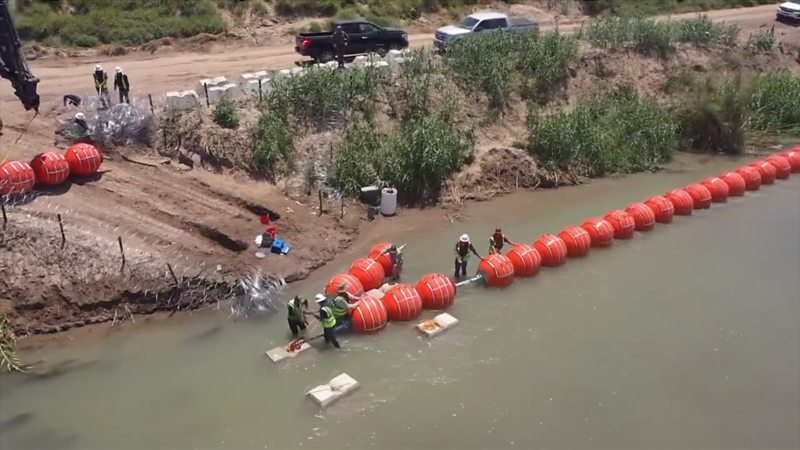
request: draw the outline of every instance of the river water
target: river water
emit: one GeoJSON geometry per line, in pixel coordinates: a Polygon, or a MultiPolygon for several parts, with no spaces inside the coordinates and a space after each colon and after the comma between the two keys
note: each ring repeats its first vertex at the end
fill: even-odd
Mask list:
{"type": "MultiPolygon", "coordinates": [[[[65,368],[59,376],[0,376],[0,449],[229,449],[284,448],[478,449],[533,448],[667,449],[799,448],[800,441],[800,175],[663,226],[555,269],[545,269],[534,279],[519,280],[503,291],[473,287],[461,289],[451,313],[462,323],[433,340],[420,337],[411,324],[392,323],[378,335],[345,337],[344,351],[314,350],[277,365],[265,358],[264,351],[285,341],[287,332],[284,315],[233,323],[217,311],[197,314],[190,320],[121,332],[98,341],[67,343],[22,355],[27,359],[65,368]],[[322,412],[303,393],[344,371],[360,381],[361,389],[322,412]]],[[[469,232],[481,246],[495,226],[502,226],[511,240],[532,242],[539,234],[558,231],[564,226],[733,167],[743,161],[685,156],[665,172],[596,181],[582,187],[517,194],[465,207],[466,221],[452,224],[429,212],[407,212],[422,219],[387,236],[406,243],[406,280],[416,281],[423,273],[452,270],[451,245],[462,232],[469,232]]],[[[354,248],[294,289],[311,297],[330,275],[343,270],[369,246],[354,248]]]]}

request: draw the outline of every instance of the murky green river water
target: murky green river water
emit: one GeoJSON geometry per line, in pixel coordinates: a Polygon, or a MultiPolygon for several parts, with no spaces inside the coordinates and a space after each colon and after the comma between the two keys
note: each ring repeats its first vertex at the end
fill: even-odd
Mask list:
{"type": "MultiPolygon", "coordinates": [[[[534,279],[519,280],[506,290],[462,289],[451,311],[462,323],[432,341],[419,336],[410,324],[391,323],[380,335],[345,337],[345,351],[312,351],[276,366],[262,353],[286,340],[284,316],[234,323],[216,311],[198,314],[191,320],[118,333],[104,340],[72,343],[22,355],[29,360],[44,358],[50,366],[70,360],[73,369],[49,378],[0,376],[0,449],[248,449],[265,448],[498,449],[513,448],[684,449],[797,449],[800,442],[800,175],[662,227],[554,269],[545,269],[534,279]],[[362,388],[322,413],[303,393],[344,371],[360,381],[362,388]]],[[[686,158],[667,172],[594,182],[591,186],[515,195],[466,208],[467,221],[454,224],[437,219],[389,238],[406,243],[406,280],[416,281],[423,273],[452,270],[451,244],[464,231],[482,243],[497,224],[514,240],[532,242],[539,234],[558,231],[564,226],[738,165],[732,160],[686,158]]],[[[366,247],[355,248],[294,289],[311,297],[331,274],[344,270],[366,247]]]]}

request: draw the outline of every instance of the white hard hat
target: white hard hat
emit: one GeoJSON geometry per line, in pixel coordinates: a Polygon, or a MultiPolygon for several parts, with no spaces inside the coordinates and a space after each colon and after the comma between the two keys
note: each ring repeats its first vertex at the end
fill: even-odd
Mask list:
{"type": "Polygon", "coordinates": [[[320,303],[326,300],[326,297],[322,294],[316,294],[316,295],[315,299],[316,303],[320,303]]]}
{"type": "Polygon", "coordinates": [[[122,72],[122,68],[118,66],[115,69],[115,70],[117,73],[121,73],[122,72]]]}
{"type": "Polygon", "coordinates": [[[470,241],[470,239],[468,235],[467,234],[463,234],[460,238],[460,241],[465,243],[470,241]]]}
{"type": "Polygon", "coordinates": [[[78,112],[75,116],[75,118],[81,120],[85,120],[85,116],[82,112],[78,112]]]}
{"type": "Polygon", "coordinates": [[[97,71],[101,71],[102,70],[102,66],[98,64],[95,66],[95,70],[97,71]]]}

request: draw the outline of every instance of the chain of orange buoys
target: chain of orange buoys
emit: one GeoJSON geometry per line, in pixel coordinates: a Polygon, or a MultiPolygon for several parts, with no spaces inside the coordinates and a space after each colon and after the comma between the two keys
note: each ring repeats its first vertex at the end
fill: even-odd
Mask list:
{"type": "Polygon", "coordinates": [[[602,218],[591,218],[580,226],[567,226],[558,235],[548,234],[542,235],[532,244],[516,244],[504,254],[492,254],[480,260],[477,277],[457,284],[448,276],[438,273],[426,274],[416,285],[396,284],[374,296],[364,294],[370,291],[380,289],[393,266],[391,256],[385,252],[392,244],[384,242],[375,245],[366,257],[354,262],[347,273],[333,276],[325,287],[325,295],[334,295],[340,286],[345,285],[348,293],[362,299],[352,316],[355,331],[361,333],[375,332],[386,326],[388,320],[407,321],[415,319],[424,309],[441,310],[448,308],[454,302],[458,285],[479,279],[491,287],[505,287],[513,283],[515,277],[530,277],[536,275],[542,266],[555,267],[564,264],[568,257],[584,257],[592,247],[610,246],[614,239],[631,239],[635,231],[646,232],[655,229],[656,223],[669,224],[675,215],[691,215],[693,210],[709,208],[714,203],[725,203],[729,197],[742,196],[748,191],[756,191],[763,185],[773,184],[776,179],[787,179],[792,172],[800,172],[800,144],[791,149],[756,161],[732,171],[691,184],[682,189],[673,189],[662,195],[653,196],[641,203],[633,203],[623,210],[612,210],[602,218]]]}

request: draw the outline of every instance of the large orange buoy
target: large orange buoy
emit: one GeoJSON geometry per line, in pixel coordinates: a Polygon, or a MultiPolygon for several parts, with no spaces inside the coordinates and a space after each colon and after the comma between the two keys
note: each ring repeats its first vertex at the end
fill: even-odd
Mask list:
{"type": "Polygon", "coordinates": [[[522,243],[513,245],[508,251],[506,255],[511,261],[514,268],[514,274],[518,277],[528,277],[536,275],[539,271],[541,266],[541,257],[537,250],[532,245],[522,243]]]}
{"type": "Polygon", "coordinates": [[[359,333],[371,333],[376,332],[385,327],[388,321],[388,312],[381,300],[373,297],[365,297],[360,302],[352,314],[353,330],[359,333]]]}
{"type": "Polygon", "coordinates": [[[66,180],[69,175],[69,165],[63,155],[55,152],[46,152],[37,155],[33,158],[30,164],[36,176],[37,182],[43,185],[50,186],[58,185],[66,180]]]}
{"type": "Polygon", "coordinates": [[[591,218],[582,224],[582,228],[587,231],[591,238],[592,246],[597,247],[604,247],[610,245],[613,241],[614,228],[609,222],[602,218],[591,218]]]}
{"type": "Polygon", "coordinates": [[[573,257],[582,257],[586,255],[591,247],[592,241],[591,237],[587,231],[584,228],[576,226],[567,226],[558,235],[565,243],[568,256],[573,257]]]}
{"type": "Polygon", "coordinates": [[[701,184],[707,188],[711,194],[711,201],[717,203],[726,203],[729,195],[729,185],[719,177],[709,177],[703,180],[701,184]]]}
{"type": "Polygon", "coordinates": [[[389,319],[397,321],[407,321],[412,320],[419,316],[423,308],[421,296],[414,286],[402,284],[396,284],[388,289],[382,299],[382,301],[387,310],[389,319]]]}
{"type": "Polygon", "coordinates": [[[771,155],[766,160],[773,165],[776,169],[776,179],[786,179],[790,177],[792,171],[792,167],[790,161],[786,157],[779,155],[771,155]]]}
{"type": "Polygon", "coordinates": [[[454,301],[456,294],[456,287],[452,280],[444,274],[432,273],[422,277],[416,286],[416,290],[420,294],[424,309],[442,310],[451,306],[454,301]]]}
{"type": "Polygon", "coordinates": [[[36,183],[36,179],[35,174],[32,168],[27,162],[19,161],[10,161],[3,163],[0,167],[0,195],[15,194],[24,194],[31,191],[36,183]]]}
{"type": "Polygon", "coordinates": [[[97,148],[89,144],[83,143],[79,143],[71,146],[67,149],[64,156],[69,165],[70,173],[77,176],[90,176],[97,172],[103,161],[103,155],[97,148]]]}
{"type": "Polygon", "coordinates": [[[780,155],[786,158],[790,164],[792,173],[800,172],[800,150],[786,150],[788,151],[781,152],[780,155]]]}
{"type": "Polygon", "coordinates": [[[758,170],[753,167],[749,166],[743,166],[735,170],[744,179],[745,183],[745,187],[747,191],[755,191],[759,190],[762,182],[760,174],[758,170]]]}
{"type": "Polygon", "coordinates": [[[614,229],[614,237],[617,239],[629,239],[633,237],[635,229],[635,220],[630,214],[622,210],[612,210],[603,217],[611,224],[614,229]]]}
{"type": "Polygon", "coordinates": [[[761,177],[761,185],[770,185],[774,183],[777,175],[777,170],[775,166],[769,162],[764,160],[756,160],[749,165],[757,170],[761,177]]]}
{"type": "Polygon", "coordinates": [[[651,231],[655,226],[656,220],[656,216],[654,212],[650,207],[643,203],[633,203],[627,207],[625,211],[633,217],[635,224],[635,231],[651,231]]]}
{"type": "Polygon", "coordinates": [[[327,284],[324,291],[326,295],[334,295],[338,293],[338,289],[343,285],[347,285],[346,291],[353,297],[359,297],[363,295],[365,291],[363,286],[359,279],[350,274],[340,274],[332,277],[327,284]]]}
{"type": "Polygon", "coordinates": [[[671,202],[674,208],[675,215],[690,215],[693,210],[693,200],[690,194],[681,189],[675,189],[669,191],[665,194],[665,198],[671,202]]]}
{"type": "Polygon", "coordinates": [[[533,245],[540,255],[542,260],[542,266],[555,267],[561,265],[565,262],[567,255],[567,250],[565,242],[557,236],[550,234],[544,234],[537,239],[533,245]]]}
{"type": "Polygon", "coordinates": [[[686,186],[684,189],[690,196],[692,200],[694,209],[706,209],[711,206],[712,198],[710,190],[701,184],[693,183],[686,186]]]}
{"type": "Polygon", "coordinates": [[[393,265],[391,256],[387,253],[382,253],[388,249],[394,244],[387,242],[380,242],[382,243],[375,244],[368,253],[368,257],[374,259],[380,264],[384,271],[384,274],[387,275],[391,274],[393,269],[393,265]]]}
{"type": "Polygon", "coordinates": [[[514,267],[510,259],[506,256],[498,253],[494,253],[489,255],[481,260],[478,266],[478,274],[480,274],[486,284],[491,287],[506,287],[513,283],[514,277],[514,267]]]}
{"type": "Polygon", "coordinates": [[[746,182],[744,178],[739,173],[733,172],[726,172],[720,175],[720,177],[729,187],[729,196],[743,196],[746,190],[746,182]]]}
{"type": "Polygon", "coordinates": [[[384,283],[385,275],[383,267],[374,259],[370,258],[360,258],[352,264],[348,272],[359,280],[365,291],[379,288],[384,283]]]}
{"type": "Polygon", "coordinates": [[[657,222],[664,224],[672,222],[674,213],[674,205],[664,196],[657,195],[651,197],[645,201],[645,204],[654,212],[657,222]]]}

